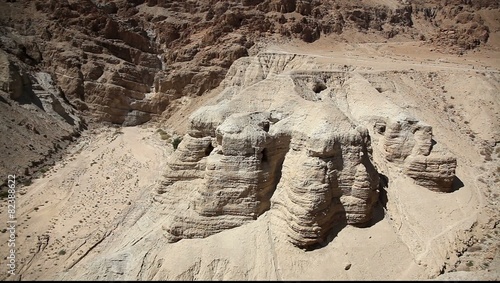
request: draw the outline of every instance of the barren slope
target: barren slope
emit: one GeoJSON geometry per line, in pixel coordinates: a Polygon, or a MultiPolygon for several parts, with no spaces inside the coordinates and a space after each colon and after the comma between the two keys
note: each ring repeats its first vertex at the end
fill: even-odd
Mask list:
{"type": "MultiPolygon", "coordinates": [[[[330,238],[322,247],[309,251],[298,249],[289,243],[272,220],[276,211],[272,209],[264,213],[254,221],[201,239],[185,239],[169,244],[163,226],[173,214],[187,212],[192,186],[185,186],[163,194],[177,204],[168,207],[155,200],[165,169],[167,158],[172,152],[171,145],[160,139],[155,127],[147,129],[132,128],[108,129],[85,136],[66,158],[43,177],[24,189],[27,193],[19,196],[19,254],[22,279],[146,280],[151,279],[292,279],[419,279],[432,278],[443,272],[458,270],[474,271],[467,273],[449,273],[446,278],[457,276],[473,279],[498,278],[498,177],[499,103],[499,77],[498,62],[474,56],[450,56],[437,58],[425,48],[409,43],[403,46],[390,44],[340,45],[331,50],[328,42],[318,42],[313,55],[310,45],[275,46],[270,48],[271,57],[294,53],[307,54],[289,67],[304,71],[341,70],[346,78],[335,92],[334,103],[355,121],[363,121],[366,114],[399,112],[401,108],[432,126],[437,148],[445,145],[457,158],[455,192],[437,193],[417,185],[396,166],[385,166],[381,156],[374,154],[374,160],[380,172],[388,176],[386,210],[377,205],[373,221],[365,228],[347,226],[340,230],[333,230],[330,238]]],[[[188,128],[187,117],[202,105],[213,105],[222,100],[218,95],[222,88],[205,97],[185,99],[177,112],[159,126],[183,135],[188,128]]],[[[282,98],[290,94],[277,91],[273,94],[282,98]]],[[[2,235],[2,251],[5,247],[6,233],[2,235]]],[[[255,97],[242,95],[250,104],[255,97]]],[[[314,114],[315,108],[303,109],[314,114]]]]}

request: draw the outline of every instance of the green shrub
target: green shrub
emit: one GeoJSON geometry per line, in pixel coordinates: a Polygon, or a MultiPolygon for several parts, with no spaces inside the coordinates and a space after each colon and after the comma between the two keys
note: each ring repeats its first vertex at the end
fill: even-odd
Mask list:
{"type": "Polygon", "coordinates": [[[65,255],[66,253],[67,252],[63,249],[59,251],[58,254],[61,255],[65,255]]]}
{"type": "Polygon", "coordinates": [[[182,138],[181,137],[177,137],[172,140],[172,144],[175,151],[178,147],[178,146],[182,140],[182,138]]]}
{"type": "Polygon", "coordinates": [[[6,191],[2,191],[4,190],[0,191],[0,199],[3,199],[8,197],[8,192],[6,191]]]}
{"type": "Polygon", "coordinates": [[[160,138],[163,140],[166,140],[170,138],[170,135],[162,129],[160,128],[156,131],[160,134],[160,138]]]}

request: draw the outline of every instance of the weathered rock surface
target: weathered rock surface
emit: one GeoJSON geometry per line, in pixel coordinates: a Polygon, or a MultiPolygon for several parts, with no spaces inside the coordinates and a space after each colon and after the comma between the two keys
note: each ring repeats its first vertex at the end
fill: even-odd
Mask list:
{"type": "MultiPolygon", "coordinates": [[[[378,175],[370,160],[371,149],[368,131],[362,127],[357,127],[340,111],[331,105],[318,104],[304,97],[305,90],[293,83],[304,79],[304,74],[296,75],[291,73],[281,77],[276,75],[294,66],[295,55],[263,54],[254,58],[242,59],[229,71],[229,75],[223,84],[226,88],[220,98],[228,97],[219,104],[201,108],[191,116],[191,128],[168,163],[164,187],[159,190],[162,196],[157,199],[163,202],[169,199],[168,192],[180,186],[192,185],[194,191],[189,200],[190,212],[172,217],[171,223],[164,224],[168,239],[175,241],[183,238],[204,237],[228,228],[239,226],[253,220],[266,211],[271,210],[275,213],[275,225],[288,235],[291,242],[298,246],[307,247],[324,240],[333,226],[344,223],[361,225],[371,220],[371,211],[377,199],[378,175]],[[247,101],[256,95],[264,100],[264,104],[257,104],[247,101]],[[312,116],[306,113],[315,106],[324,110],[312,116]],[[302,102],[309,106],[304,109],[298,107],[302,102]]],[[[314,76],[309,75],[309,80],[314,81],[314,76]]]]}
{"type": "Polygon", "coordinates": [[[406,174],[416,180],[416,183],[420,185],[436,191],[448,192],[452,190],[452,185],[455,175],[455,171],[457,164],[456,158],[449,156],[437,156],[411,156],[406,160],[404,169],[406,174]]]}
{"type": "Polygon", "coordinates": [[[374,135],[375,149],[384,158],[383,162],[404,168],[404,173],[420,185],[435,191],[449,192],[455,175],[456,159],[446,152],[445,146],[439,145],[436,150],[431,127],[407,114],[391,115],[391,111],[398,113],[401,109],[397,107],[375,111],[365,120],[366,110],[357,109],[355,100],[368,90],[379,92],[364,79],[343,66],[329,66],[330,70],[322,69],[305,56],[282,53],[262,53],[255,57],[239,59],[230,69],[226,78],[222,83],[216,104],[202,107],[191,115],[189,129],[178,149],[169,159],[164,181],[155,198],[173,214],[163,226],[168,240],[205,237],[252,221],[268,210],[271,214],[273,229],[284,233],[293,245],[308,248],[326,240],[333,227],[340,225],[366,226],[372,220],[373,209],[378,199],[379,175],[372,159],[373,152],[371,135],[374,135]],[[169,209],[176,206],[174,192],[182,188],[187,194],[180,205],[186,210],[169,209]],[[345,108],[342,93],[346,95],[351,108],[345,108]],[[361,85],[364,90],[357,89],[361,85]]]}
{"type": "Polygon", "coordinates": [[[379,122],[375,125],[375,130],[379,133],[383,135],[381,142],[383,149],[383,154],[388,161],[400,164],[404,167],[404,172],[416,181],[416,183],[435,191],[448,192],[452,190],[452,183],[455,176],[455,171],[457,163],[456,159],[445,149],[432,150],[435,142],[432,138],[432,127],[408,116],[401,115],[398,117],[388,119],[387,123],[379,122]]]}
{"type": "MultiPolygon", "coordinates": [[[[69,105],[53,81],[50,74],[43,72],[36,72],[12,56],[0,50],[0,133],[0,144],[2,148],[0,162],[0,172],[1,176],[16,175],[19,183],[26,182],[31,178],[32,174],[53,160],[67,144],[68,145],[86,125],[77,114],[74,108],[69,105]]],[[[7,181],[6,177],[0,183],[2,190],[7,181]]]]}
{"type": "Polygon", "coordinates": [[[163,113],[173,101],[183,96],[199,96],[218,86],[235,60],[255,52],[260,47],[254,45],[264,39],[281,40],[295,37],[306,42],[313,42],[326,35],[341,35],[347,31],[368,32],[387,39],[398,36],[410,39],[429,39],[437,45],[443,44],[459,53],[485,44],[493,27],[486,14],[488,9],[499,9],[496,1],[483,1],[479,4],[472,1],[455,1],[454,5],[443,5],[438,1],[419,3],[392,1],[357,4],[350,1],[277,1],[273,0],[251,1],[126,1],[122,0],[104,1],[13,1],[1,4],[4,11],[0,20],[2,35],[0,46],[27,64],[37,66],[50,74],[65,96],[75,107],[94,120],[127,125],[141,124],[163,113]]]}

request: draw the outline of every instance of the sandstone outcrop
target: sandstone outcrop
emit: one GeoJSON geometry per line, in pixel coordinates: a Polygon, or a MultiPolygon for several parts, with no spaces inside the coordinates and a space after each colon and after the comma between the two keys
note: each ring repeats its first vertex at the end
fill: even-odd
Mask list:
{"type": "Polygon", "coordinates": [[[377,108],[367,116],[366,110],[358,107],[357,98],[363,99],[367,89],[379,93],[362,75],[354,73],[344,66],[329,66],[327,70],[307,56],[283,53],[262,53],[257,56],[237,60],[222,83],[216,104],[202,107],[190,116],[190,128],[177,149],[168,161],[163,186],[157,189],[156,201],[163,203],[170,216],[163,226],[168,241],[177,241],[181,239],[205,237],[252,221],[269,210],[273,229],[284,234],[291,243],[298,247],[309,248],[326,240],[335,226],[344,225],[366,226],[372,221],[374,207],[377,203],[380,178],[372,157],[374,149],[384,158],[384,169],[390,164],[404,168],[404,173],[414,179],[415,183],[435,191],[449,192],[455,175],[456,159],[433,140],[432,127],[402,112],[399,107],[377,108]],[[175,194],[185,196],[178,205],[175,194]]]}
{"type": "Polygon", "coordinates": [[[369,32],[385,38],[400,37],[429,39],[438,45],[446,44],[460,52],[485,44],[488,40],[491,23],[476,10],[497,9],[499,5],[493,1],[469,2],[457,2],[458,7],[437,3],[415,3],[392,1],[386,5],[372,3],[354,4],[350,1],[291,1],[285,0],[239,1],[131,1],[64,1],[17,1],[3,5],[7,15],[20,15],[0,20],[3,36],[0,46],[26,63],[40,68],[49,73],[71,103],[94,121],[105,121],[117,124],[130,125],[140,124],[162,114],[174,100],[184,96],[199,96],[218,86],[233,62],[258,50],[261,39],[281,40],[292,37],[311,43],[326,35],[341,35],[346,31],[369,32]],[[418,31],[413,25],[418,22],[418,31]]]}
{"type": "Polygon", "coordinates": [[[417,184],[434,191],[447,192],[451,191],[457,163],[456,158],[454,157],[443,148],[435,150],[434,146],[436,142],[432,138],[432,127],[421,122],[411,117],[401,115],[387,119],[387,123],[381,122],[376,123],[374,130],[383,135],[381,142],[384,157],[389,161],[403,166],[405,174],[414,179],[417,184]]]}
{"type": "Polygon", "coordinates": [[[291,55],[265,54],[240,61],[232,67],[227,78],[222,84],[227,87],[220,96],[230,98],[216,105],[203,107],[191,115],[191,127],[176,151],[169,160],[163,187],[158,190],[158,201],[171,203],[170,192],[191,185],[187,205],[189,213],[172,212],[171,222],[163,224],[167,236],[172,242],[184,238],[204,237],[253,220],[268,210],[273,211],[276,228],[285,233],[293,244],[302,247],[308,247],[324,240],[333,227],[344,223],[356,225],[362,225],[370,220],[372,209],[377,199],[378,174],[370,159],[371,147],[368,132],[364,127],[357,127],[340,111],[331,105],[317,104],[305,96],[302,81],[315,81],[314,75],[290,74],[283,77],[275,77],[280,73],[292,69],[298,57],[291,55]],[[263,104],[247,103],[255,95],[267,102],[263,104]],[[322,108],[321,114],[313,115],[306,114],[315,107],[322,108]],[[302,103],[309,105],[304,110],[297,107],[302,103]]]}

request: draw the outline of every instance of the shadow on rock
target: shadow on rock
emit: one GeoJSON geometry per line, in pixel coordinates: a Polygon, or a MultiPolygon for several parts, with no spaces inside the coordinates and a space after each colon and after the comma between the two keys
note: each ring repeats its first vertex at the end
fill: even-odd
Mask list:
{"type": "Polygon", "coordinates": [[[463,187],[464,187],[464,183],[461,180],[461,179],[456,176],[454,176],[452,183],[452,190],[451,188],[450,192],[454,192],[458,190],[463,187]]]}

